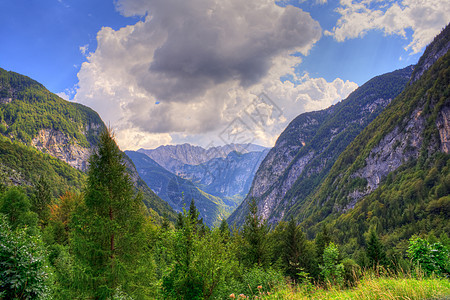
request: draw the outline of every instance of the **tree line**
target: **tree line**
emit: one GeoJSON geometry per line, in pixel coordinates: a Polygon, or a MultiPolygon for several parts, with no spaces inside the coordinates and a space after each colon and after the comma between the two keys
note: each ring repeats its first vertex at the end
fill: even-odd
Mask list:
{"type": "Polygon", "coordinates": [[[179,213],[174,225],[166,217],[161,221],[152,219],[142,202],[141,194],[135,192],[120,151],[111,133],[106,130],[100,134],[98,147],[90,158],[87,183],[83,193],[67,192],[58,199],[53,199],[48,181],[43,174],[29,197],[21,187],[2,187],[0,201],[0,299],[228,299],[236,294],[268,294],[278,287],[287,285],[323,283],[341,286],[351,286],[364,268],[377,270],[381,267],[391,270],[420,267],[426,275],[449,276],[448,236],[442,235],[439,240],[431,236],[426,239],[415,237],[410,240],[408,250],[402,258],[388,256],[374,226],[367,232],[364,249],[352,258],[344,257],[337,240],[330,234],[330,228],[323,225],[313,240],[309,240],[294,218],[271,228],[259,215],[254,200],[249,203],[249,211],[242,228],[230,227],[224,219],[218,228],[208,228],[200,217],[193,199],[189,208],[179,213]]]}

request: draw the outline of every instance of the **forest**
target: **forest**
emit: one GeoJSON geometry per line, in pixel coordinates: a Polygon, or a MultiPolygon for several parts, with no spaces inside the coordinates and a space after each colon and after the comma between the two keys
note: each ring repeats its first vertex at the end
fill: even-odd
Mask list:
{"type": "MultiPolygon", "coordinates": [[[[166,218],[155,218],[143,204],[141,194],[135,191],[124,160],[111,132],[105,129],[100,135],[98,146],[90,158],[86,182],[79,190],[65,192],[63,196],[55,199],[49,187],[53,184],[44,172],[32,189],[25,190],[18,186],[0,186],[0,299],[301,299],[305,298],[364,299],[428,299],[450,295],[450,264],[449,259],[450,239],[444,231],[439,235],[413,236],[404,244],[390,250],[378,234],[377,224],[372,224],[368,230],[352,249],[348,242],[351,229],[322,225],[315,237],[309,239],[294,218],[271,227],[259,217],[255,201],[250,201],[248,214],[242,227],[229,226],[224,219],[218,228],[208,228],[200,217],[193,198],[190,206],[179,213],[175,223],[166,218]]],[[[434,180],[445,186],[448,173],[447,159],[442,158],[435,171],[434,180]]],[[[445,203],[434,203],[435,209],[442,209],[448,201],[448,196],[437,200],[445,203]]]]}

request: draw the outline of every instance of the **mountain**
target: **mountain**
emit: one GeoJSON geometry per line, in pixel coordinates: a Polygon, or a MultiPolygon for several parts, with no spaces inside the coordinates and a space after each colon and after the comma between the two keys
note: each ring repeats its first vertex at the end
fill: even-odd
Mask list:
{"type": "Polygon", "coordinates": [[[411,66],[403,69],[375,77],[357,89],[344,100],[324,110],[301,114],[293,120],[279,137],[275,145],[268,154],[257,171],[249,193],[246,199],[228,219],[228,223],[241,225],[248,211],[248,200],[254,197],[257,202],[258,209],[262,216],[271,223],[275,223],[283,219],[292,206],[298,206],[321,184],[340,154],[370,122],[374,120],[387,105],[403,90],[409,79],[413,70],[411,66]]]}
{"type": "Polygon", "coordinates": [[[450,29],[448,25],[443,31],[427,48],[416,67],[409,85],[405,89],[344,151],[334,165],[327,177],[314,193],[299,205],[291,207],[288,215],[296,216],[308,230],[310,235],[314,234],[321,222],[331,223],[339,239],[348,243],[352,238],[361,241],[364,233],[371,227],[376,227],[388,245],[393,247],[413,234],[433,234],[437,236],[450,232],[450,154],[450,52],[450,29]]]}
{"type": "Polygon", "coordinates": [[[206,225],[213,226],[217,221],[227,217],[233,207],[230,207],[219,198],[206,193],[198,188],[190,181],[182,178],[168,171],[152,159],[143,153],[132,151],[124,151],[127,155],[134,163],[140,176],[155,193],[164,200],[168,202],[177,212],[181,212],[184,206],[187,210],[192,199],[194,199],[197,208],[206,225]]]}
{"type": "Polygon", "coordinates": [[[140,149],[136,152],[130,151],[126,152],[138,167],[138,172],[146,182],[160,197],[168,202],[176,211],[180,211],[185,203],[194,199],[198,208],[205,208],[199,212],[209,226],[227,217],[242,201],[248,193],[254,176],[260,164],[268,152],[267,148],[252,144],[232,144],[205,149],[201,147],[188,144],[161,146],[155,149],[140,149]],[[150,159],[146,159],[136,153],[145,154],[150,159]],[[183,191],[185,199],[180,198],[183,191]]]}
{"type": "Polygon", "coordinates": [[[234,207],[238,205],[246,196],[250,188],[254,176],[260,164],[267,154],[269,150],[265,148],[263,151],[240,153],[236,151],[232,151],[224,158],[214,158],[204,163],[197,165],[192,165],[186,164],[179,168],[176,174],[183,178],[190,180],[201,189],[210,194],[221,198],[234,207]]]}
{"type": "Polygon", "coordinates": [[[176,173],[185,165],[198,165],[209,161],[215,158],[226,158],[230,152],[235,151],[240,153],[257,152],[267,149],[259,145],[249,144],[228,144],[223,146],[211,147],[207,149],[199,146],[194,146],[186,143],[179,145],[169,145],[161,146],[155,149],[140,149],[137,151],[145,154],[172,173],[176,173]]]}
{"type": "MultiPolygon", "coordinates": [[[[41,84],[25,76],[12,72],[0,69],[0,170],[4,175],[0,180],[3,185],[19,184],[31,188],[43,174],[48,177],[55,197],[70,189],[82,190],[86,179],[87,162],[91,152],[98,142],[98,133],[106,127],[97,113],[91,109],[83,105],[66,101],[49,91],[41,84]]],[[[168,204],[162,200],[148,188],[139,176],[133,164],[129,159],[125,158],[132,179],[136,186],[136,190],[140,189],[143,195],[143,202],[160,215],[165,215],[174,220],[175,214],[168,204]]]]}

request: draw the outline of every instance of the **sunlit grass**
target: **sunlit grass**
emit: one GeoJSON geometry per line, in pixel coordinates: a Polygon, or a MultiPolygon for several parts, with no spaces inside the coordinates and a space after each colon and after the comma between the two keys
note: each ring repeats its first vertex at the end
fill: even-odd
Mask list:
{"type": "Polygon", "coordinates": [[[395,277],[379,277],[371,275],[365,275],[357,284],[355,288],[320,287],[311,285],[309,286],[290,286],[277,291],[269,295],[265,294],[253,295],[246,299],[342,299],[436,299],[450,299],[450,280],[445,278],[413,278],[410,276],[399,275],[395,277]]]}

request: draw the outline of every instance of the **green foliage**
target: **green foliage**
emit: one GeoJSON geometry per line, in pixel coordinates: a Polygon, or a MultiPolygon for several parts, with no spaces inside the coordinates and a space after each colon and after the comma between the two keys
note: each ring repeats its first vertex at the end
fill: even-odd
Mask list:
{"type": "Polygon", "coordinates": [[[19,228],[12,230],[7,222],[6,218],[0,214],[0,299],[47,299],[50,295],[50,289],[51,283],[49,279],[49,269],[46,262],[46,255],[44,245],[38,236],[34,235],[29,235],[25,228],[19,228]]]}
{"type": "MultiPolygon", "coordinates": [[[[0,181],[7,185],[12,185],[13,183],[20,184],[24,186],[36,186],[42,175],[46,177],[49,187],[48,187],[53,197],[62,195],[68,190],[81,190],[86,180],[86,175],[82,172],[73,168],[64,162],[47,154],[42,153],[34,148],[26,146],[18,142],[12,142],[0,135],[0,164],[6,176],[0,177],[0,181]]],[[[31,197],[32,193],[32,187],[29,187],[31,197]]]]}
{"type": "Polygon", "coordinates": [[[8,72],[0,68],[0,90],[9,94],[13,101],[6,104],[0,104],[0,120],[4,121],[7,128],[3,134],[15,140],[18,140],[27,144],[31,144],[31,140],[36,137],[41,129],[51,129],[60,131],[66,134],[72,141],[77,143],[83,147],[87,148],[96,143],[97,139],[96,130],[96,126],[104,126],[98,114],[88,107],[79,104],[66,101],[54,94],[48,91],[45,87],[33,80],[25,76],[12,72],[8,72]],[[13,93],[8,92],[10,89],[13,93]]]}
{"type": "Polygon", "coordinates": [[[46,225],[49,219],[50,215],[50,210],[49,206],[51,205],[52,199],[52,194],[48,180],[43,176],[41,176],[36,184],[34,193],[32,197],[32,210],[37,214],[41,224],[46,225]]]}
{"type": "Polygon", "coordinates": [[[427,275],[435,274],[438,275],[450,274],[450,253],[448,249],[443,245],[439,242],[431,244],[427,241],[421,238],[417,237],[410,238],[410,243],[409,247],[407,251],[409,257],[415,265],[421,268],[425,273],[427,275]]]}
{"type": "Polygon", "coordinates": [[[369,265],[374,268],[378,266],[384,265],[386,262],[386,254],[384,250],[384,247],[377,235],[376,231],[372,228],[369,233],[369,236],[367,242],[367,256],[369,260],[369,265]]]}
{"type": "Polygon", "coordinates": [[[308,275],[316,275],[315,267],[318,263],[315,259],[315,250],[307,240],[299,225],[297,225],[293,218],[291,219],[284,230],[282,246],[280,250],[283,258],[283,264],[285,267],[285,274],[295,280],[299,280],[300,278],[299,274],[308,275]]]}
{"type": "Polygon", "coordinates": [[[264,220],[258,215],[258,211],[255,199],[252,199],[249,205],[250,210],[245,220],[245,222],[242,228],[243,243],[241,253],[244,266],[251,267],[255,265],[260,266],[268,266],[270,251],[267,236],[269,229],[266,220],[264,220]]]}
{"type": "Polygon", "coordinates": [[[320,265],[321,273],[324,281],[329,283],[333,285],[343,285],[344,268],[344,264],[340,263],[339,256],[339,250],[335,244],[332,241],[325,249],[323,255],[323,265],[320,265]]]}
{"type": "Polygon", "coordinates": [[[31,211],[30,212],[31,204],[28,198],[21,187],[12,187],[1,197],[0,202],[0,213],[5,215],[7,218],[9,223],[13,230],[19,227],[24,227],[28,226],[32,230],[37,224],[37,214],[31,211]]]}
{"type": "Polygon", "coordinates": [[[119,286],[126,292],[136,292],[137,287],[132,287],[136,282],[136,278],[146,279],[146,274],[139,274],[139,263],[145,253],[142,249],[145,245],[143,205],[139,196],[135,196],[132,182],[126,171],[126,167],[123,162],[123,156],[109,131],[105,131],[100,134],[100,139],[97,150],[91,155],[88,173],[88,182],[83,205],[79,206],[73,217],[74,235],[72,244],[77,262],[85,269],[87,293],[100,298],[110,297],[119,286]]]}

